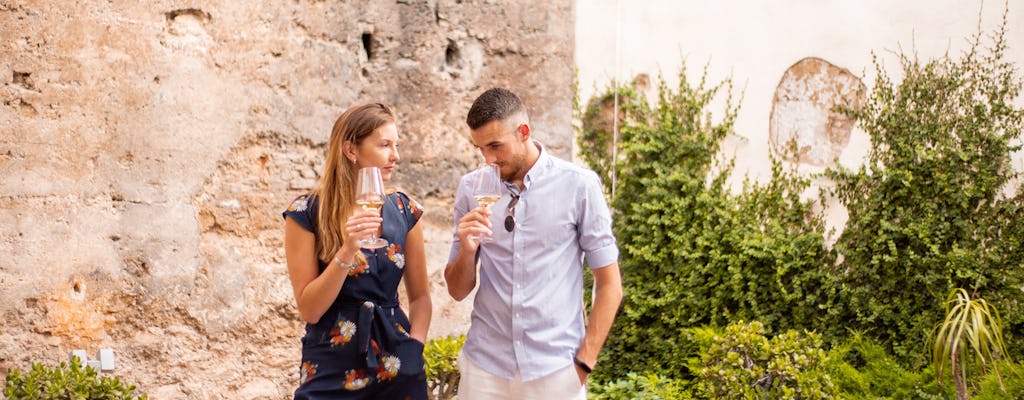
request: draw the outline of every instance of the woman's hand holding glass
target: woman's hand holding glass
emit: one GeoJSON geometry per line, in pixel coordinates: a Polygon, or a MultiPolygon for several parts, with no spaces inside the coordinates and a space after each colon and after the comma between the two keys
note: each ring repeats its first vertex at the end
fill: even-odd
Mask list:
{"type": "MultiPolygon", "coordinates": [[[[383,182],[379,167],[366,167],[360,169],[357,177],[356,204],[365,212],[359,217],[360,213],[353,211],[353,217],[365,218],[370,212],[380,220],[374,224],[363,222],[365,219],[355,223],[354,231],[349,233],[356,233],[356,237],[365,237],[358,242],[361,247],[367,249],[375,249],[384,247],[389,243],[385,240],[376,236],[381,224],[381,208],[385,199],[383,182]]],[[[350,218],[350,224],[352,223],[354,218],[350,218]]]]}
{"type": "Polygon", "coordinates": [[[362,241],[374,237],[379,230],[383,220],[379,212],[372,210],[368,211],[356,206],[344,227],[347,233],[346,237],[351,238],[351,240],[345,242],[346,247],[350,242],[354,252],[360,248],[364,248],[362,241]]]}

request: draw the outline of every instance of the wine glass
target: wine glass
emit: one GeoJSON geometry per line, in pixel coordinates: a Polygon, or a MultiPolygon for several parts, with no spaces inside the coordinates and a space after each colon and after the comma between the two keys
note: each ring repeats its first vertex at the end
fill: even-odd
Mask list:
{"type": "MultiPolygon", "coordinates": [[[[375,211],[379,213],[384,201],[384,189],[382,177],[379,168],[375,167],[364,167],[359,170],[357,179],[356,196],[356,204],[368,211],[375,211]]],[[[378,238],[375,230],[369,238],[359,240],[360,247],[367,249],[377,249],[385,246],[389,243],[382,238],[378,238]]]]}
{"type": "MultiPolygon", "coordinates": [[[[484,164],[477,172],[473,184],[473,197],[480,207],[488,208],[498,201],[501,197],[501,184],[498,166],[495,164],[484,164]]],[[[491,237],[487,235],[471,235],[470,238],[482,242],[487,242],[491,241],[491,237]]]]}

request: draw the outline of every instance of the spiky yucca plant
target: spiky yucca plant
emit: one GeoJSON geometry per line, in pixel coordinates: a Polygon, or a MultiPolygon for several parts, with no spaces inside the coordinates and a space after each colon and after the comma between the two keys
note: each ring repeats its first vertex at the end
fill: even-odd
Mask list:
{"type": "Polygon", "coordinates": [[[940,381],[943,375],[944,368],[948,364],[955,383],[958,400],[965,400],[969,398],[968,375],[972,365],[981,367],[983,374],[991,364],[1002,388],[1002,380],[996,360],[1007,358],[1001,326],[1002,322],[997,309],[983,299],[971,297],[965,289],[958,288],[953,290],[947,298],[945,319],[936,329],[932,355],[940,381]]]}

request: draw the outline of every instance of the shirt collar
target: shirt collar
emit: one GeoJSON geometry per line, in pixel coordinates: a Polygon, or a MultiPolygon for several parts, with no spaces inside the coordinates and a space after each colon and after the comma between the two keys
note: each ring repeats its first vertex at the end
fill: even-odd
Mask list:
{"type": "Polygon", "coordinates": [[[538,148],[540,154],[537,160],[524,177],[523,182],[524,186],[524,190],[529,190],[533,180],[534,180],[543,176],[551,169],[552,159],[545,147],[538,140],[533,140],[533,144],[538,148]]]}

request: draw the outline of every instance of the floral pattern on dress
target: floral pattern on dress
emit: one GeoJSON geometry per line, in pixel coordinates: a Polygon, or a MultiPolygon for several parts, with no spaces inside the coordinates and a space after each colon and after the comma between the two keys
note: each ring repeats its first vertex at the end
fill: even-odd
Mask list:
{"type": "Polygon", "coordinates": [[[383,357],[377,368],[377,379],[381,381],[388,381],[392,379],[397,375],[401,365],[401,360],[396,356],[388,355],[383,357]]]}
{"type": "Polygon", "coordinates": [[[388,248],[387,254],[389,259],[394,262],[399,269],[404,269],[405,262],[404,258],[404,254],[401,244],[390,244],[388,248]]]}
{"type": "Polygon", "coordinates": [[[410,337],[409,333],[406,330],[402,325],[397,322],[393,324],[396,329],[396,331],[403,335],[407,337],[410,337]]]}
{"type": "Polygon", "coordinates": [[[331,341],[332,346],[343,346],[351,341],[352,338],[356,332],[356,325],[353,321],[343,320],[338,322],[338,326],[334,328],[330,331],[331,341]]]}
{"type": "Polygon", "coordinates": [[[346,372],[346,378],[344,384],[344,389],[352,391],[363,389],[369,383],[370,379],[365,376],[365,370],[361,369],[354,370],[350,370],[346,372]]]}
{"type": "Polygon", "coordinates": [[[307,383],[312,380],[316,373],[317,365],[307,361],[308,362],[303,362],[300,368],[300,385],[307,383]]]}
{"type": "MultiPolygon", "coordinates": [[[[423,210],[421,205],[415,200],[409,198],[409,210],[412,214],[417,220],[421,217],[423,210]]],[[[404,213],[406,208],[404,203],[401,201],[396,202],[398,209],[404,213]]]]}
{"type": "MultiPolygon", "coordinates": [[[[409,197],[400,193],[389,196],[381,211],[383,218],[381,233],[389,242],[382,250],[361,250],[360,259],[351,271],[344,267],[347,279],[328,313],[317,324],[307,325],[307,331],[302,341],[303,347],[299,374],[292,377],[303,379],[295,391],[295,398],[363,398],[426,399],[421,385],[425,385],[423,372],[422,347],[414,344],[409,336],[408,317],[394,299],[398,298],[397,291],[404,273],[406,238],[419,220],[414,215],[426,214],[409,197]],[[366,324],[365,317],[374,319],[366,324]]],[[[288,202],[284,217],[293,219],[308,231],[317,235],[319,199],[316,195],[305,194],[288,202]]],[[[327,268],[333,259],[318,262],[320,268],[327,268]]]]}
{"type": "Polygon", "coordinates": [[[358,277],[358,275],[364,274],[368,273],[368,262],[361,262],[357,267],[349,269],[347,275],[350,277],[358,277]]]}
{"type": "Polygon", "coordinates": [[[413,215],[417,220],[422,216],[423,210],[422,206],[415,200],[411,200],[410,208],[413,215]]]}
{"type": "Polygon", "coordinates": [[[298,212],[305,211],[308,206],[308,195],[299,195],[289,206],[287,211],[298,212]]]}

